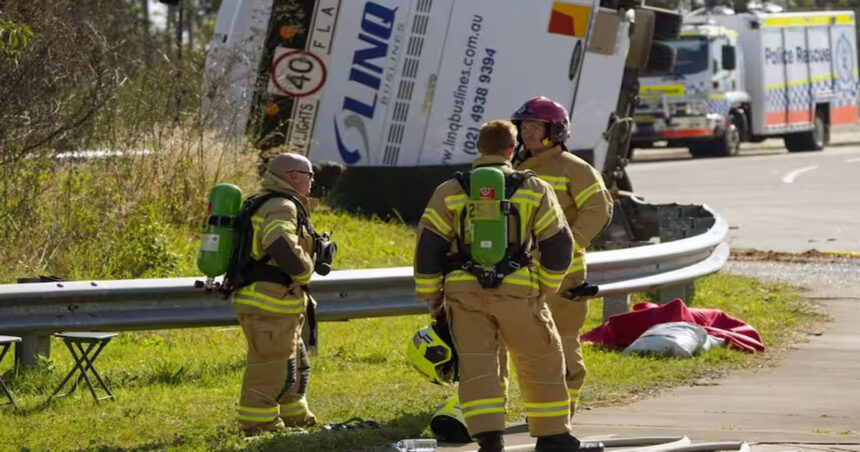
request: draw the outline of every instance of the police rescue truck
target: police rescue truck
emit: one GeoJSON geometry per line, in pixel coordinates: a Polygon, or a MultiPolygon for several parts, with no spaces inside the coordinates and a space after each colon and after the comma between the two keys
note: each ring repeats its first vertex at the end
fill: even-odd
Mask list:
{"type": "Polygon", "coordinates": [[[668,141],[669,146],[688,147],[693,156],[728,156],[737,154],[741,142],[756,142],[773,137],[782,137],[787,149],[791,152],[821,150],[828,141],[831,125],[853,123],[858,120],[858,72],[854,13],[850,11],[783,13],[700,14],[686,17],[680,38],[670,43],[677,53],[675,69],[671,75],[640,76],[640,100],[637,109],[632,147],[651,147],[657,141],[668,141]]]}
{"type": "MultiPolygon", "coordinates": [[[[224,0],[218,14],[205,72],[204,111],[215,128],[240,140],[247,136],[261,149],[285,146],[308,156],[313,162],[334,162],[348,166],[340,185],[362,193],[363,203],[375,197],[394,206],[409,197],[425,202],[436,183],[451,176],[453,167],[465,165],[477,158],[476,142],[481,124],[492,119],[507,119],[526,99],[545,95],[569,108],[573,130],[567,146],[603,168],[607,157],[606,130],[619,105],[619,93],[631,44],[629,33],[633,18],[643,16],[643,28],[655,26],[655,14],[631,9],[636,1],[604,0],[605,8],[596,0],[291,0],[224,0]]],[[[680,30],[680,17],[676,21],[673,38],[680,30]]]]}

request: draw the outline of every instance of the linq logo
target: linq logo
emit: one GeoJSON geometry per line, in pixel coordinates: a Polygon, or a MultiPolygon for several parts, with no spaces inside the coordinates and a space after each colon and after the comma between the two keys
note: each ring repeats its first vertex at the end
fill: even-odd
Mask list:
{"type": "Polygon", "coordinates": [[[481,187],[479,191],[479,196],[481,200],[494,200],[496,197],[494,188],[488,187],[481,187]]]}

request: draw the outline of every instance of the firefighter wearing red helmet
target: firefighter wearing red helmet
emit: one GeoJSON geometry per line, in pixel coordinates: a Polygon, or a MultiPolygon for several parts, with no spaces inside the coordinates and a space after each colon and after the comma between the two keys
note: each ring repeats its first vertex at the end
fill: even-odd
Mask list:
{"type": "Polygon", "coordinates": [[[585,161],[569,152],[564,145],[570,134],[570,123],[567,108],[545,97],[536,97],[525,102],[512,116],[511,120],[518,128],[521,147],[513,162],[518,170],[533,170],[542,179],[553,187],[575,240],[573,258],[569,270],[556,294],[546,298],[562,338],[567,370],[566,380],[570,398],[572,422],[586,372],[579,335],[587,313],[587,299],[580,297],[566,298],[571,290],[584,284],[586,280],[585,250],[596,236],[602,232],[611,220],[613,209],[613,200],[599,172],[585,161]]]}

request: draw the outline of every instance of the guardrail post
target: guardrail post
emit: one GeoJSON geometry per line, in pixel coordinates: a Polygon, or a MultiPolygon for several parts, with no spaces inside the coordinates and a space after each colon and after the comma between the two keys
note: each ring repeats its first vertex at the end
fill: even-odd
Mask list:
{"type": "MultiPolygon", "coordinates": [[[[39,354],[45,358],[50,358],[50,352],[51,336],[37,335],[24,335],[21,342],[16,345],[15,353],[16,361],[19,365],[26,367],[34,367],[39,363],[39,354]]],[[[63,279],[53,276],[40,276],[31,278],[18,278],[17,283],[22,284],[61,281],[63,279]]]]}
{"type": "Polygon", "coordinates": [[[40,355],[46,358],[50,358],[50,352],[51,336],[40,336],[32,335],[30,336],[22,336],[22,341],[16,345],[16,360],[19,365],[26,367],[34,367],[38,364],[40,355]]]}
{"type": "Polygon", "coordinates": [[[664,287],[658,290],[658,296],[660,304],[666,303],[675,299],[679,298],[685,302],[685,304],[690,305],[692,304],[695,290],[694,282],[688,282],[677,285],[664,287]]]}
{"type": "Polygon", "coordinates": [[[624,294],[622,295],[617,295],[605,296],[603,299],[603,318],[604,322],[608,320],[610,316],[627,312],[629,308],[629,302],[630,298],[629,294],[624,294]]]}

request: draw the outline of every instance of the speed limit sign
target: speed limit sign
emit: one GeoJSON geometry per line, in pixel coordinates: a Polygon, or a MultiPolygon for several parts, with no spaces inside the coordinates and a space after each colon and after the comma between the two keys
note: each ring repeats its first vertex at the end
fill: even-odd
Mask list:
{"type": "Polygon", "coordinates": [[[327,79],[327,71],[324,63],[318,56],[308,51],[282,48],[276,48],[275,57],[269,71],[270,75],[270,90],[278,94],[296,97],[304,97],[312,95],[321,89],[327,79]]]}

